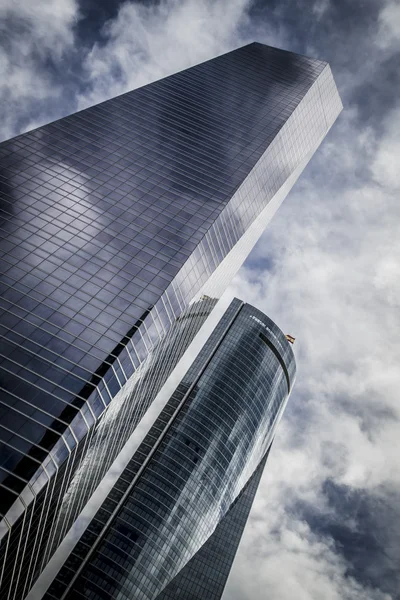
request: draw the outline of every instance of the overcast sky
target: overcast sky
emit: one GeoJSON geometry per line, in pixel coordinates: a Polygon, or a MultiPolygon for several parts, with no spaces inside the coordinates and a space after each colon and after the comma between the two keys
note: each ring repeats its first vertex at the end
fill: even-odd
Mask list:
{"type": "Polygon", "coordinates": [[[400,330],[398,322],[400,298],[400,102],[400,2],[386,0],[183,0],[158,3],[105,0],[0,0],[0,111],[0,139],[7,138],[254,40],[330,61],[345,109],[232,285],[236,294],[266,312],[282,329],[295,336],[298,371],[296,387],[278,433],[245,535],[223,600],[387,600],[400,598],[400,481],[399,368],[400,330]]]}

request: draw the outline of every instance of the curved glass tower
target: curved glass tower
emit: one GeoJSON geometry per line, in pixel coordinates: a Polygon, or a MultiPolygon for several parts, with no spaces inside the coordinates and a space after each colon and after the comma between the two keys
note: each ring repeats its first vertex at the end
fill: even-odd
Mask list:
{"type": "Polygon", "coordinates": [[[228,308],[138,446],[107,497],[87,522],[78,541],[77,534],[69,550],[63,542],[28,598],[40,598],[48,585],[45,600],[111,599],[165,600],[169,598],[216,600],[221,596],[274,435],[294,381],[296,367],[291,345],[277,326],[258,309],[235,299],[228,308]]]}

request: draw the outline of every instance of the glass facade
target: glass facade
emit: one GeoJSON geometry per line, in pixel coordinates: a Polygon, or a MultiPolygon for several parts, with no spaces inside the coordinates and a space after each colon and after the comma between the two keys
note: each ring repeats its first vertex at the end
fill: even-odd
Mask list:
{"type": "Polygon", "coordinates": [[[158,596],[156,600],[219,600],[222,595],[240,542],[264,468],[269,451],[240,494],[208,540],[158,596]]]}
{"type": "Polygon", "coordinates": [[[143,411],[157,393],[157,386],[143,399],[139,393],[132,402],[132,389],[143,375],[177,319],[216,273],[220,292],[247,255],[277,206],[326,134],[342,107],[328,64],[324,62],[254,43],[0,144],[0,192],[2,200],[1,243],[2,267],[0,309],[0,560],[0,595],[5,588],[6,598],[23,597],[71,523],[82,503],[65,516],[63,498],[76,475],[100,446],[99,418],[113,424],[106,430],[118,443],[107,445],[108,456],[97,456],[100,469],[87,488],[88,494],[134,430],[143,411]],[[130,399],[127,419],[111,418],[130,399]],[[245,236],[257,224],[257,234],[245,236]]]}
{"type": "Polygon", "coordinates": [[[107,472],[116,456],[121,450],[127,437],[125,431],[130,432],[141,420],[168,377],[179,362],[181,357],[200,329],[215,306],[217,300],[203,296],[200,300],[192,304],[176,320],[165,337],[157,344],[154,350],[142,364],[137,373],[117,396],[109,409],[99,423],[85,450],[85,455],[62,501],[56,529],[53,533],[52,539],[48,539],[42,551],[51,556],[53,547],[57,547],[64,534],[68,530],[107,472]],[[116,440],[115,436],[116,423],[120,434],[116,440]]]}
{"type": "MultiPolygon", "coordinates": [[[[67,559],[44,597],[48,600],[88,598],[95,600],[110,598],[124,600],[132,598],[143,600],[155,599],[167,587],[227,518],[233,523],[236,518],[238,531],[242,531],[252,500],[240,501],[240,494],[264,460],[272,442],[276,426],[284,408],[295,377],[295,361],[291,346],[284,335],[272,321],[257,309],[235,299],[228,308],[171,397],[169,401],[108,496],[67,559]]],[[[240,538],[239,534],[226,555],[221,573],[227,576],[240,538]]]]}
{"type": "MultiPolygon", "coordinates": [[[[129,432],[140,422],[159,391],[215,306],[217,300],[203,296],[184,311],[139,367],[135,374],[116,396],[112,404],[99,421],[91,437],[87,439],[78,467],[72,480],[64,494],[53,494],[54,501],[50,508],[53,514],[51,519],[43,520],[41,506],[36,510],[37,518],[33,514],[31,523],[32,537],[24,539],[24,553],[27,558],[25,565],[26,570],[25,577],[20,577],[15,591],[23,598],[27,587],[28,576],[34,580],[53,553],[62,539],[105,475],[123,446],[129,432]],[[114,435],[118,429],[118,436],[114,435]]],[[[15,565],[13,552],[9,551],[9,568],[4,575],[4,580],[7,584],[7,576],[12,575],[15,565]]]]}

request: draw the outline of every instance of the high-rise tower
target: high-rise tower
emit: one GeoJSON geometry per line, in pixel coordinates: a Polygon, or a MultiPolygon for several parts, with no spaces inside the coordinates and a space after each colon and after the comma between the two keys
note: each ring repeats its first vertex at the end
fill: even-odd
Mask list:
{"type": "MultiPolygon", "coordinates": [[[[166,396],[158,414],[142,428],[138,428],[126,446],[131,449],[131,457],[122,468],[115,465],[108,477],[115,479],[110,492],[98,488],[96,506],[88,507],[61,544],[31,592],[28,600],[80,600],[88,597],[94,600],[156,600],[220,600],[275,432],[293,384],[295,375],[295,362],[291,345],[278,327],[260,311],[235,299],[227,309],[171,395],[166,396]]],[[[187,318],[196,318],[198,307],[187,318]]]]}
{"type": "MultiPolygon", "coordinates": [[[[22,597],[51,554],[42,555],[43,538],[50,534],[56,546],[64,533],[55,528],[65,493],[95,443],[98,420],[131,397],[130,390],[147,371],[156,351],[178,318],[196,296],[209,288],[220,293],[248,254],[279,205],[326,134],[342,107],[327,63],[254,43],[0,144],[0,181],[3,212],[1,249],[3,274],[1,282],[0,417],[0,544],[2,589],[10,599],[22,597]]],[[[106,459],[112,462],[157,394],[157,385],[143,400],[137,395],[106,459]]]]}

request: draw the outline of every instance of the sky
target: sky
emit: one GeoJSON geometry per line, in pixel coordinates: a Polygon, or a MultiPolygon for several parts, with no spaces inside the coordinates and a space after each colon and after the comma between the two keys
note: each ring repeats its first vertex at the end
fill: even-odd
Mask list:
{"type": "Polygon", "coordinates": [[[176,0],[159,2],[103,0],[0,0],[0,139],[5,139],[255,40],[329,61],[344,105],[341,115],[232,284],[230,292],[263,310],[286,332],[296,337],[297,382],[282,420],[223,600],[394,600],[400,598],[400,469],[399,378],[400,230],[400,107],[399,102],[400,4],[391,0],[176,0]]]}

